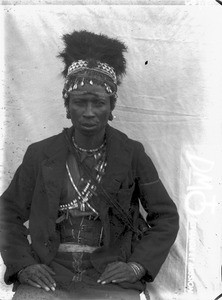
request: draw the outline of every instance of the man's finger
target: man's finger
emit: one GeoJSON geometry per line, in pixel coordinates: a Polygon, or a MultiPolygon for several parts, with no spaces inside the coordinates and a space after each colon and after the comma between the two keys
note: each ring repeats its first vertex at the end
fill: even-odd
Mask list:
{"type": "Polygon", "coordinates": [[[128,272],[129,270],[128,265],[126,263],[120,262],[116,262],[114,263],[108,264],[103,273],[104,274],[113,273],[113,272],[117,273],[128,272]]]}
{"type": "Polygon", "coordinates": [[[50,291],[50,285],[47,284],[47,279],[46,281],[44,277],[41,277],[41,278],[35,275],[32,276],[32,281],[36,282],[37,284],[41,286],[41,289],[42,287],[45,291],[49,292],[47,291],[50,291]]]}
{"type": "Polygon", "coordinates": [[[113,270],[108,272],[104,272],[101,277],[100,276],[99,282],[104,283],[104,282],[107,283],[113,281],[111,280],[119,279],[125,277],[126,277],[126,273],[123,271],[116,269],[117,270],[113,270]]]}
{"type": "Polygon", "coordinates": [[[126,281],[128,281],[128,277],[122,274],[123,275],[115,275],[106,279],[101,281],[101,284],[105,284],[113,282],[114,283],[126,281]]]}
{"type": "Polygon", "coordinates": [[[135,273],[126,263],[120,262],[117,263],[108,265],[105,270],[101,276],[98,281],[98,283],[104,284],[112,282],[114,283],[117,282],[121,282],[126,281],[131,282],[135,281],[135,273]]]}
{"type": "Polygon", "coordinates": [[[43,275],[47,280],[47,284],[49,283],[50,286],[56,286],[56,282],[55,281],[46,269],[42,268],[40,271],[42,277],[43,275]]]}
{"type": "Polygon", "coordinates": [[[53,268],[51,268],[46,265],[42,264],[41,266],[52,275],[53,275],[57,274],[51,269],[53,268]]]}
{"type": "Polygon", "coordinates": [[[110,271],[121,268],[123,264],[122,262],[116,262],[108,264],[105,270],[105,272],[108,271],[110,271]]]}
{"type": "Polygon", "coordinates": [[[115,278],[110,281],[113,283],[118,283],[127,281],[130,282],[130,279],[127,277],[123,277],[121,278],[115,278]]]}
{"type": "Polygon", "coordinates": [[[34,287],[41,288],[41,286],[35,282],[30,279],[29,279],[25,282],[28,282],[26,283],[34,287]]]}
{"type": "Polygon", "coordinates": [[[53,291],[55,291],[55,288],[54,281],[49,274],[42,274],[38,277],[40,278],[42,282],[44,282],[47,287],[53,291]],[[48,279],[49,276],[51,279],[48,279]]]}
{"type": "Polygon", "coordinates": [[[116,263],[114,264],[110,264],[106,267],[104,272],[103,273],[103,274],[107,274],[115,272],[117,273],[122,272],[123,268],[124,269],[123,265],[119,264],[120,263],[116,263]]]}

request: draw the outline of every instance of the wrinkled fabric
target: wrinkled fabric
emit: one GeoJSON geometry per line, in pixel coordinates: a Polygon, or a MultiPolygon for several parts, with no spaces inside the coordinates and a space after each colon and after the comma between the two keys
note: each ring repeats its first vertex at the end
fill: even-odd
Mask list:
{"type": "Polygon", "coordinates": [[[127,63],[127,74],[118,90],[119,97],[114,114],[116,118],[111,124],[144,144],[146,150],[152,159],[165,186],[179,209],[181,223],[178,238],[154,283],[146,285],[152,298],[156,300],[187,299],[214,299],[221,290],[220,272],[221,260],[221,148],[221,96],[222,92],[221,31],[222,26],[221,7],[169,6],[108,6],[104,5],[88,6],[34,6],[12,6],[5,9],[5,82],[4,86],[5,100],[0,112],[4,113],[3,145],[4,149],[4,168],[1,173],[4,178],[2,192],[7,187],[29,144],[58,133],[62,128],[70,125],[63,106],[62,91],[64,81],[60,74],[63,65],[56,57],[62,46],[61,35],[76,29],[92,30],[97,33],[101,32],[124,41],[128,45],[127,63]]]}
{"type": "Polygon", "coordinates": [[[107,286],[94,287],[94,286],[89,287],[89,286],[82,283],[73,283],[72,288],[67,292],[66,290],[58,289],[54,292],[47,292],[42,289],[40,289],[25,285],[21,285],[18,289],[14,296],[12,300],[100,300],[110,299],[117,300],[139,300],[139,295],[138,291],[132,290],[127,291],[120,288],[119,287],[107,286]]]}

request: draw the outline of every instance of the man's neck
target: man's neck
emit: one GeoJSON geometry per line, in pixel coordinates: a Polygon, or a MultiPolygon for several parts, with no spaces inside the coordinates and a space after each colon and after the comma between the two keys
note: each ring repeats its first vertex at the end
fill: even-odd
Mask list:
{"type": "Polygon", "coordinates": [[[92,149],[94,149],[100,147],[104,141],[105,133],[105,129],[95,135],[85,135],[78,131],[74,131],[74,135],[75,143],[76,143],[78,147],[89,150],[92,149]]]}

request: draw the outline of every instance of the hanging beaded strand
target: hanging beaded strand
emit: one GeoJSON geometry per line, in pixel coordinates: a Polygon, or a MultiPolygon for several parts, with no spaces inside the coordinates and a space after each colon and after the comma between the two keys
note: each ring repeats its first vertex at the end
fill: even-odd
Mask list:
{"type": "MultiPolygon", "coordinates": [[[[67,214],[69,209],[73,209],[78,208],[82,211],[86,211],[86,206],[90,209],[98,216],[98,212],[87,202],[92,198],[93,195],[97,196],[96,190],[96,186],[92,183],[90,179],[87,182],[84,188],[80,191],[74,182],[68,165],[66,162],[66,167],[69,178],[72,185],[77,194],[77,197],[70,202],[66,204],[61,204],[60,206],[60,210],[62,211],[67,210],[67,214]]],[[[95,149],[91,149],[89,150],[78,147],[73,137],[73,144],[76,149],[81,152],[87,152],[91,154],[94,154],[94,158],[97,160],[102,157],[101,151],[105,146],[106,142],[104,141],[102,145],[99,147],[95,149]]],[[[105,169],[107,164],[104,159],[103,161],[101,158],[97,164],[94,169],[97,171],[96,180],[98,183],[101,181],[102,177],[105,172],[105,169]]],[[[83,177],[81,180],[84,181],[83,177]]]]}

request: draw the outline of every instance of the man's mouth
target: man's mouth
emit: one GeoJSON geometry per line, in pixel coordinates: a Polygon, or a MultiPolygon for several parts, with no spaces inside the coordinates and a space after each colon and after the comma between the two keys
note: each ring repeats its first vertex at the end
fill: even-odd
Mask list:
{"type": "Polygon", "coordinates": [[[85,127],[90,127],[88,128],[96,126],[98,124],[94,123],[82,123],[81,125],[85,127]]]}

